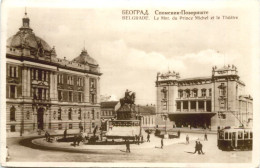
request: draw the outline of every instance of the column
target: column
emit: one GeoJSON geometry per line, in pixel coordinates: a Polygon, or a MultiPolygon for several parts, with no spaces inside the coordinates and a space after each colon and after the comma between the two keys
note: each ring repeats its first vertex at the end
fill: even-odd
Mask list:
{"type": "Polygon", "coordinates": [[[196,101],[196,111],[198,111],[198,101],[196,101]]]}
{"type": "Polygon", "coordinates": [[[53,99],[54,97],[54,89],[53,76],[53,72],[50,72],[50,83],[49,81],[50,85],[50,99],[53,99]]]}
{"type": "Polygon", "coordinates": [[[85,80],[84,85],[84,102],[89,102],[89,78],[87,75],[84,80],[85,80]]]}
{"type": "Polygon", "coordinates": [[[31,97],[31,77],[30,68],[28,68],[27,71],[27,96],[30,97],[31,97]]]}
{"type": "Polygon", "coordinates": [[[204,100],[204,112],[208,111],[207,110],[206,105],[206,100],[204,100]]]}
{"type": "Polygon", "coordinates": [[[57,84],[57,74],[55,71],[53,74],[53,82],[54,94],[53,92],[54,95],[54,99],[57,100],[58,98],[57,84]]]}
{"type": "Polygon", "coordinates": [[[181,101],[181,113],[183,110],[183,101],[181,101]]]}
{"type": "Polygon", "coordinates": [[[97,91],[97,103],[100,103],[100,77],[98,77],[97,80],[97,89],[96,87],[97,91]]]}
{"type": "Polygon", "coordinates": [[[189,100],[188,102],[188,112],[190,112],[191,106],[191,102],[189,100]]]}
{"type": "Polygon", "coordinates": [[[26,67],[23,67],[21,68],[22,72],[22,96],[25,97],[27,96],[27,72],[26,67]]]}

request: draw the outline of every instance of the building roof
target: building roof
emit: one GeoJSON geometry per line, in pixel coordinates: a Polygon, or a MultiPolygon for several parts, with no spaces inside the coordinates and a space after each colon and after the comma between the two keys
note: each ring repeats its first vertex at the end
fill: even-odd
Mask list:
{"type": "Polygon", "coordinates": [[[137,113],[140,113],[142,115],[154,115],[155,113],[155,106],[151,105],[153,106],[142,106],[138,105],[137,107],[136,105],[136,109],[137,113]]]}
{"type": "Polygon", "coordinates": [[[118,101],[108,101],[106,102],[101,102],[101,108],[115,108],[115,106],[120,102],[118,101]]]}
{"type": "Polygon", "coordinates": [[[87,64],[98,65],[97,61],[93,58],[89,56],[89,55],[85,49],[83,49],[80,55],[73,60],[81,64],[85,64],[83,65],[87,64]]]}
{"type": "Polygon", "coordinates": [[[20,27],[18,32],[14,35],[7,39],[7,46],[11,48],[24,48],[34,49],[37,51],[42,50],[50,52],[52,50],[50,46],[44,40],[37,36],[33,33],[33,29],[30,28],[30,19],[27,17],[27,13],[25,13],[25,15],[23,19],[23,22],[22,27],[20,27]]]}
{"type": "Polygon", "coordinates": [[[205,77],[197,77],[187,78],[179,79],[179,81],[186,81],[199,80],[205,80],[212,79],[212,77],[211,76],[207,76],[205,77]]]}

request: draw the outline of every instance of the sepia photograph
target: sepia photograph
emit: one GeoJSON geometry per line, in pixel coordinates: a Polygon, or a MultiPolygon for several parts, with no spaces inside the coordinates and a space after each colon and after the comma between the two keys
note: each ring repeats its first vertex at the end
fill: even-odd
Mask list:
{"type": "Polygon", "coordinates": [[[101,6],[91,1],[78,1],[56,0],[52,2],[7,0],[2,2],[1,19],[1,86],[1,166],[36,167],[91,167],[96,166],[111,167],[115,166],[126,167],[134,166],[157,167],[227,167],[259,167],[259,152],[259,81],[260,77],[259,40],[259,1],[222,1],[216,2],[202,1],[170,2],[165,0],[160,2],[115,1],[114,5],[104,2],[101,6]]]}

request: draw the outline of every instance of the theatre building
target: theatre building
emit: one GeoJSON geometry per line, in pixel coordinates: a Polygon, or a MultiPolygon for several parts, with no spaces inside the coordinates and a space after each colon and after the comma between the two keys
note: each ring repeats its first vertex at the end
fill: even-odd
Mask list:
{"type": "Polygon", "coordinates": [[[176,127],[207,128],[214,130],[228,126],[235,127],[243,126],[250,127],[252,123],[253,116],[253,111],[252,106],[253,100],[250,95],[245,95],[245,84],[241,81],[236,67],[228,65],[221,68],[213,67],[212,70],[212,75],[208,77],[199,77],[182,79],[179,73],[172,72],[164,73],[158,73],[156,83],[157,94],[156,123],[157,127],[165,127],[169,128],[176,127]]]}
{"type": "Polygon", "coordinates": [[[25,12],[25,16],[22,20],[22,25],[17,33],[7,40],[6,53],[6,125],[7,133],[12,134],[12,132],[22,134],[24,133],[47,129],[64,131],[65,128],[79,130],[79,127],[83,127],[85,132],[91,132],[95,126],[100,125],[100,78],[101,74],[99,70],[99,65],[84,49],[79,56],[72,60],[62,59],[56,57],[55,47],[51,48],[46,42],[35,34],[30,26],[30,20],[25,12]]]}

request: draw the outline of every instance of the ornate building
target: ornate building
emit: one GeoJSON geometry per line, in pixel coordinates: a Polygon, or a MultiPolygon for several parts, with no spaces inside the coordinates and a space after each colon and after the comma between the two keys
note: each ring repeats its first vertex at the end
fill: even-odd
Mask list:
{"type": "Polygon", "coordinates": [[[245,84],[241,81],[236,67],[228,65],[222,68],[212,67],[212,76],[206,77],[191,78],[181,79],[179,73],[172,72],[164,73],[165,74],[158,73],[156,82],[157,92],[157,107],[156,112],[157,118],[156,123],[157,127],[165,127],[165,120],[167,120],[167,127],[171,128],[174,127],[194,127],[211,128],[215,130],[226,126],[230,126],[237,127],[242,125],[248,127],[251,125],[253,112],[252,106],[253,100],[250,95],[245,96],[245,84]]]}
{"type": "Polygon", "coordinates": [[[78,129],[83,126],[85,132],[91,131],[96,125],[100,125],[100,72],[98,63],[89,55],[84,48],[80,55],[71,61],[64,59],[57,58],[55,47],[51,48],[44,40],[34,34],[33,30],[30,26],[30,20],[25,12],[25,16],[22,20],[22,26],[17,33],[8,39],[6,49],[6,73],[6,116],[7,123],[6,128],[8,133],[14,132],[22,134],[28,132],[46,129],[58,130],[71,129],[78,129]]]}

